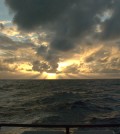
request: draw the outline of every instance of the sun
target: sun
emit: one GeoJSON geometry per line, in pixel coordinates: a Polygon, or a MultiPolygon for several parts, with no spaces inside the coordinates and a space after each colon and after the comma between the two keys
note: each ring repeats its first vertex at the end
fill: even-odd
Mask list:
{"type": "Polygon", "coordinates": [[[44,72],[44,75],[46,79],[57,79],[57,74],[55,73],[50,73],[44,72]]]}
{"type": "Polygon", "coordinates": [[[47,75],[47,79],[56,79],[57,78],[56,73],[48,73],[47,75]]]}

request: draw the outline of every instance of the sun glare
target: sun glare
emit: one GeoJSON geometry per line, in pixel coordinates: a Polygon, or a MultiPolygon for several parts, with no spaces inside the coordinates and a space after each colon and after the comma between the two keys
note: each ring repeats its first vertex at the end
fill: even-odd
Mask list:
{"type": "Polygon", "coordinates": [[[57,74],[55,73],[50,73],[44,72],[44,75],[46,79],[56,79],[57,78],[57,74]]]}
{"type": "Polygon", "coordinates": [[[56,79],[56,73],[48,73],[47,79],[56,79]]]}

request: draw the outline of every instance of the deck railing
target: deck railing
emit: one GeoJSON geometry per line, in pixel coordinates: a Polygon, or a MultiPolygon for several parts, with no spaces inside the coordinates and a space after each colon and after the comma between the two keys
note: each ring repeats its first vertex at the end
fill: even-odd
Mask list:
{"type": "Polygon", "coordinates": [[[31,128],[62,128],[60,129],[65,128],[66,132],[66,134],[70,134],[70,129],[73,128],[111,128],[120,127],[120,124],[109,124],[95,125],[48,125],[34,124],[11,124],[1,123],[0,126],[0,128],[5,127],[16,127],[31,128]]]}

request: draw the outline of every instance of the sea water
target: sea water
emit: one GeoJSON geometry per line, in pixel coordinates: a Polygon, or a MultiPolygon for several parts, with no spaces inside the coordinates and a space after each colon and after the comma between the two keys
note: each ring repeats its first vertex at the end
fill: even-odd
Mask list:
{"type": "Polygon", "coordinates": [[[115,124],[120,123],[120,79],[109,80],[104,80],[0,80],[0,123],[19,123],[40,124],[115,124]]]}

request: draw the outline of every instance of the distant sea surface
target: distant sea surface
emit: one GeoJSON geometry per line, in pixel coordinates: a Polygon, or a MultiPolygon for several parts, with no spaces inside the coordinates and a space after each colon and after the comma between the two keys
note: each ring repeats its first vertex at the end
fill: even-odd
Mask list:
{"type": "Polygon", "coordinates": [[[0,123],[27,123],[56,124],[111,124],[120,123],[120,79],[113,79],[115,80],[109,79],[111,80],[0,80],[0,123]]]}

